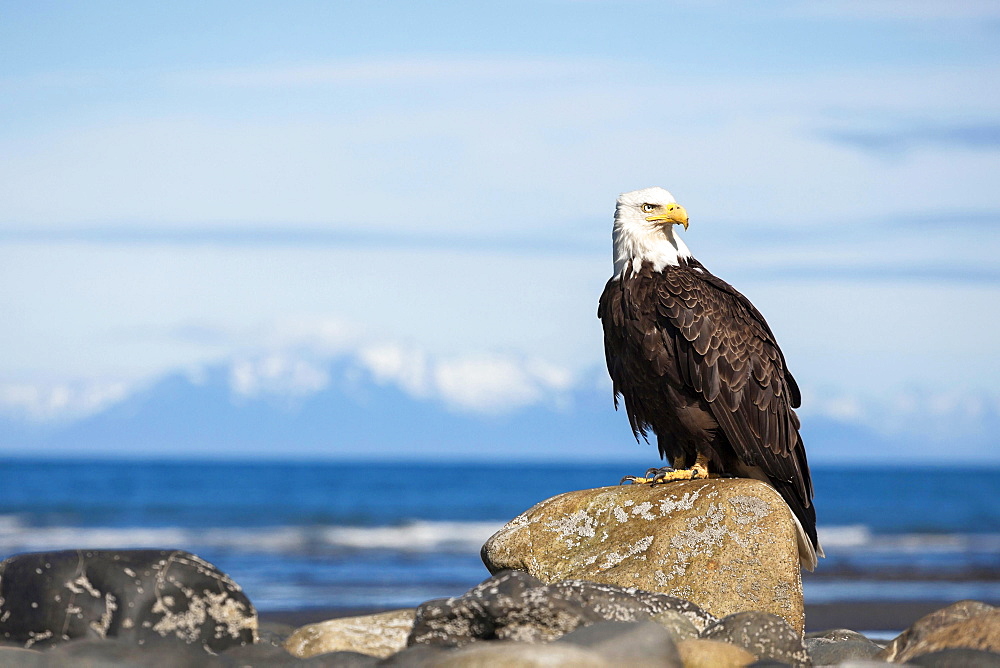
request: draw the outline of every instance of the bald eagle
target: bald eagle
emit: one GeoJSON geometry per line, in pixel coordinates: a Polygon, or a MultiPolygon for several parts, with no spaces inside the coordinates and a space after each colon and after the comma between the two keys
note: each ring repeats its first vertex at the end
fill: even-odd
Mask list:
{"type": "Polygon", "coordinates": [[[707,270],[690,252],[673,227],[688,227],[687,213],[666,189],[655,187],[622,194],[617,201],[613,231],[614,273],[601,295],[598,311],[603,327],[607,366],[613,383],[615,407],[622,396],[635,439],[654,433],[661,458],[667,459],[673,466],[647,472],[645,477],[626,476],[627,480],[641,483],[722,475],[753,478],[770,483],[787,502],[797,523],[800,563],[811,571],[823,553],[817,539],[812,482],[794,408],[800,406],[800,393],[766,320],[745,296],[707,270]]]}

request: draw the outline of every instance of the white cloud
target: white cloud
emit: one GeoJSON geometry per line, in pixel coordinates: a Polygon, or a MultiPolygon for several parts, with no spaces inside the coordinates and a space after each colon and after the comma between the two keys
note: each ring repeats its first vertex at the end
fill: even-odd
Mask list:
{"type": "Polygon", "coordinates": [[[275,396],[282,398],[300,398],[319,392],[326,388],[330,381],[329,373],[323,366],[292,358],[283,354],[271,354],[261,358],[249,360],[241,360],[232,364],[230,371],[230,386],[235,394],[246,397],[275,396]]]}
{"type": "Polygon", "coordinates": [[[36,422],[79,419],[102,411],[126,398],[135,388],[126,382],[93,380],[85,381],[46,383],[0,383],[0,412],[14,417],[36,422]]]}
{"type": "Polygon", "coordinates": [[[994,430],[1000,426],[1000,394],[960,389],[944,391],[926,388],[900,390],[880,395],[849,394],[842,391],[805,389],[801,414],[807,421],[810,415],[822,415],[836,420],[869,428],[884,436],[894,438],[911,438],[914,444],[950,444],[957,446],[966,438],[976,442],[994,438],[994,430]]]}
{"type": "Polygon", "coordinates": [[[458,412],[489,415],[498,415],[536,404],[552,406],[562,405],[565,394],[573,390],[577,379],[570,369],[542,360],[490,354],[457,355],[436,357],[419,348],[393,343],[362,346],[355,354],[357,361],[370,372],[376,383],[395,385],[413,397],[440,401],[458,412]]]}
{"type": "Polygon", "coordinates": [[[248,346],[263,346],[273,349],[305,349],[321,355],[334,355],[351,349],[362,334],[362,329],[357,325],[343,319],[320,315],[311,317],[296,316],[261,326],[251,328],[238,334],[239,338],[248,346]]]}
{"type": "Polygon", "coordinates": [[[356,381],[358,367],[367,371],[374,382],[383,385],[394,385],[412,397],[441,402],[458,412],[485,415],[500,415],[533,405],[564,406],[566,394],[575,388],[578,379],[570,369],[543,360],[484,353],[435,356],[420,348],[395,342],[360,343],[332,354],[302,346],[268,354],[241,359],[230,364],[230,386],[235,395],[246,397],[269,396],[279,398],[296,399],[323,391],[331,384],[331,365],[346,362],[345,373],[356,381]]]}
{"type": "Polygon", "coordinates": [[[432,391],[431,382],[432,382],[427,355],[421,350],[409,349],[397,344],[383,344],[363,348],[358,355],[362,364],[368,368],[377,382],[383,384],[392,383],[397,385],[413,396],[423,398],[429,396],[432,391]]]}
{"type": "Polygon", "coordinates": [[[526,406],[543,402],[554,388],[546,384],[544,379],[533,373],[530,369],[514,360],[497,357],[481,357],[442,361],[434,369],[434,378],[440,395],[446,403],[458,409],[485,414],[498,414],[526,406]]]}

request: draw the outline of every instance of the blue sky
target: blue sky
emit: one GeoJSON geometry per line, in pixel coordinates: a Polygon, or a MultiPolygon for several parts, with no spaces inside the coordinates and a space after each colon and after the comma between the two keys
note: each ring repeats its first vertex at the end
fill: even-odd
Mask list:
{"type": "Polygon", "coordinates": [[[768,318],[807,397],[803,411],[891,429],[956,421],[970,434],[1000,412],[998,331],[1000,224],[1000,6],[991,2],[621,2],[545,0],[526,3],[291,2],[133,3],[0,3],[0,308],[0,414],[40,422],[102,411],[165,375],[228,366],[235,395],[270,382],[274,391],[300,395],[323,390],[330,359],[356,358],[385,381],[470,414],[509,411],[598,378],[604,360],[595,301],[610,273],[610,225],[617,193],[656,184],[670,189],[692,216],[685,240],[702,263],[746,293],[768,318]]]}

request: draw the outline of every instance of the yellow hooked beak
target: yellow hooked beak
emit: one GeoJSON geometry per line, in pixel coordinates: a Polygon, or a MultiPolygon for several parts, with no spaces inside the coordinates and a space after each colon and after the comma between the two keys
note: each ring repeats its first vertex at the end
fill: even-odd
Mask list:
{"type": "Polygon", "coordinates": [[[659,222],[663,224],[679,224],[683,225],[686,231],[689,223],[686,211],[680,204],[673,203],[662,206],[664,213],[646,217],[646,220],[650,222],[659,222]]]}

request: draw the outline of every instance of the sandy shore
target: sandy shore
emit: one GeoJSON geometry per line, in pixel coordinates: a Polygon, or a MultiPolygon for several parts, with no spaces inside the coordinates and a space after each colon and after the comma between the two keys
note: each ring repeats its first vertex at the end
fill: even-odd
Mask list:
{"type": "MultiPolygon", "coordinates": [[[[949,605],[955,601],[918,601],[884,602],[858,601],[815,604],[806,604],[806,632],[845,628],[863,632],[884,631],[886,638],[906,628],[922,616],[949,605]]],[[[261,622],[286,624],[296,627],[329,619],[383,612],[385,608],[317,608],[289,611],[268,611],[258,612],[261,622]]]]}

